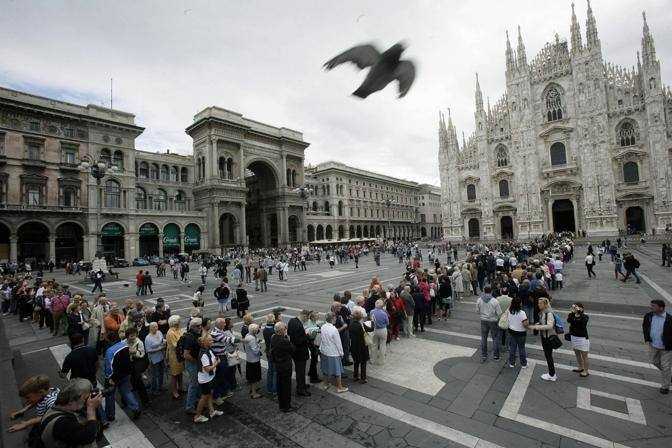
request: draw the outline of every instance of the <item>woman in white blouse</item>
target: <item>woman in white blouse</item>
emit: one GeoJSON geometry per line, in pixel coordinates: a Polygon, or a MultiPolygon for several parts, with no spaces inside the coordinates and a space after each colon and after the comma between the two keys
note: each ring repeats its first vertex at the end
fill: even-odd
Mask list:
{"type": "Polygon", "coordinates": [[[321,369],[324,377],[322,387],[326,390],[329,386],[328,377],[334,377],[335,381],[336,391],[340,393],[348,391],[348,388],[342,385],[341,376],[343,372],[342,359],[344,353],[339,333],[334,324],[334,314],[330,312],[325,315],[325,323],[320,329],[320,359],[321,369]]]}

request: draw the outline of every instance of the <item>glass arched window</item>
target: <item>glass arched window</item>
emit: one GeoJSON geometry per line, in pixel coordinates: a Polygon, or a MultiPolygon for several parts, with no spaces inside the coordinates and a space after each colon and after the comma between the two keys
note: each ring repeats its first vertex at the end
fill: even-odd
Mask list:
{"type": "Polygon", "coordinates": [[[109,167],[112,163],[112,158],[110,150],[106,148],[105,148],[101,150],[100,156],[100,160],[104,163],[109,167]]]}
{"type": "Polygon", "coordinates": [[[155,163],[151,165],[150,170],[150,179],[157,180],[159,180],[159,174],[160,172],[158,164],[155,164],[155,163]]]}
{"type": "Polygon", "coordinates": [[[188,170],[186,167],[182,167],[181,170],[181,182],[185,183],[189,182],[188,170]]]}
{"type": "Polygon", "coordinates": [[[155,210],[166,210],[167,202],[167,195],[166,191],[162,189],[158,189],[157,196],[156,194],[155,201],[155,210]]]}
{"type": "Polygon", "coordinates": [[[117,167],[118,170],[123,170],[124,168],[124,156],[122,151],[115,151],[113,156],[112,163],[113,165],[117,167]]]}
{"type": "Polygon", "coordinates": [[[499,181],[499,194],[501,198],[508,198],[509,196],[509,182],[504,179],[499,181]]]}
{"type": "Polygon", "coordinates": [[[121,208],[121,188],[119,183],[115,180],[108,180],[105,184],[105,206],[109,208],[121,208]]]}
{"type": "Polygon", "coordinates": [[[160,175],[160,180],[165,181],[169,181],[170,179],[169,169],[167,165],[163,165],[161,166],[160,175]]]}
{"type": "Polygon", "coordinates": [[[551,87],[547,92],[545,97],[546,113],[546,120],[549,122],[559,120],[563,118],[562,100],[560,93],[556,87],[551,87]]]}
{"type": "Polygon", "coordinates": [[[138,173],[140,178],[143,179],[147,179],[149,176],[149,167],[147,163],[147,162],[142,161],[144,162],[140,162],[139,167],[138,173]]]}
{"type": "Polygon", "coordinates": [[[317,212],[318,210],[318,206],[317,201],[314,201],[312,204],[312,211],[317,212]]]}
{"type": "Polygon", "coordinates": [[[180,190],[178,190],[175,197],[175,206],[176,210],[181,211],[185,211],[186,209],[186,195],[184,191],[180,190]]]}
{"type": "Polygon", "coordinates": [[[136,187],[136,193],[135,197],[136,201],[136,209],[141,210],[147,209],[147,195],[145,190],[141,187],[136,187]]]}
{"type": "Polygon", "coordinates": [[[639,178],[638,167],[637,162],[626,162],[623,166],[623,176],[624,182],[629,183],[635,183],[639,182],[639,178]]]}
{"type": "Polygon", "coordinates": [[[476,188],[474,184],[468,184],[466,189],[467,193],[467,197],[468,201],[475,201],[476,199],[476,188]]]}
{"type": "Polygon", "coordinates": [[[178,180],[178,170],[176,167],[172,166],[170,168],[170,181],[175,182],[179,181],[178,180]]]}
{"type": "Polygon", "coordinates": [[[219,157],[218,162],[218,170],[220,179],[226,179],[226,159],[223,157],[219,157]]]}
{"type": "Polygon", "coordinates": [[[327,215],[330,215],[331,213],[330,207],[330,203],[327,201],[325,201],[324,206],[324,210],[327,215]]]}
{"type": "Polygon", "coordinates": [[[550,150],[551,166],[565,165],[567,163],[567,159],[565,145],[560,142],[556,142],[551,146],[550,150]]]}
{"type": "Polygon", "coordinates": [[[496,150],[496,154],[497,166],[500,167],[505,167],[509,165],[508,156],[508,152],[506,147],[502,145],[499,145],[496,150]]]}
{"type": "Polygon", "coordinates": [[[635,128],[631,122],[625,121],[621,126],[618,133],[618,141],[622,147],[634,145],[636,144],[636,132],[635,128]]]}
{"type": "Polygon", "coordinates": [[[344,202],[340,201],[338,203],[338,216],[343,216],[343,203],[344,202]]]}

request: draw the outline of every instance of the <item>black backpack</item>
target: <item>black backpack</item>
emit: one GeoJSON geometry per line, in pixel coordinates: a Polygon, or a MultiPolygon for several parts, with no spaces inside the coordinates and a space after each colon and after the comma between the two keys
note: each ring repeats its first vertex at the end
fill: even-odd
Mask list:
{"type": "Polygon", "coordinates": [[[185,361],[184,354],[185,346],[184,348],[186,338],[188,333],[189,332],[186,332],[182,335],[181,335],[177,342],[175,350],[177,360],[180,362],[184,362],[185,361]]]}

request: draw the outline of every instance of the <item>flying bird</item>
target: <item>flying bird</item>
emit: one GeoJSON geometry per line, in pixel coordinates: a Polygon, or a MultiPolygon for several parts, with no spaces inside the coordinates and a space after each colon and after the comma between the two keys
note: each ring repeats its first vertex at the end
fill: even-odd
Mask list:
{"type": "Polygon", "coordinates": [[[415,75],[415,67],[413,63],[407,60],[401,60],[400,58],[405,48],[401,43],[397,43],[381,54],[372,44],[359,45],[351,48],[338,55],[324,64],[325,70],[330,70],[337,66],[346,62],[351,62],[358,66],[359,70],[370,67],[369,71],[364,81],[353,94],[361,98],[366,98],[371,94],[384,88],[392,81],[397,80],[399,87],[399,98],[406,95],[414,81],[415,75]]]}

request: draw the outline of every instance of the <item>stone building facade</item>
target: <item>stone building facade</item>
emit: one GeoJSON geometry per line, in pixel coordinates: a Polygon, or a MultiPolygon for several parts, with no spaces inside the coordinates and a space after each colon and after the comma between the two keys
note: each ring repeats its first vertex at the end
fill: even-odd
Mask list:
{"type": "Polygon", "coordinates": [[[306,169],[306,186],[310,193],[306,199],[306,233],[307,241],[332,241],[359,238],[374,238],[385,237],[399,239],[411,239],[420,237],[424,227],[427,238],[433,232],[429,217],[426,223],[419,223],[420,213],[430,216],[436,228],[440,227],[440,205],[438,199],[438,188],[392,177],[353,167],[335,161],[328,161],[306,169]]]}
{"type": "Polygon", "coordinates": [[[93,258],[98,251],[108,256],[131,259],[139,256],[165,254],[200,248],[200,238],[207,238],[207,229],[202,227],[205,213],[195,210],[192,190],[194,171],[191,158],[177,155],[149,153],[135,150],[135,139],[145,130],[135,124],[134,114],[92,105],[83,106],[0,88],[0,261],[34,259],[62,261],[93,258]],[[101,162],[108,169],[99,184],[82,162],[101,162]]]}
{"type": "Polygon", "coordinates": [[[451,240],[475,239],[528,238],[547,232],[566,230],[584,231],[590,236],[612,236],[621,231],[661,231],[672,222],[672,92],[663,84],[653,38],[644,16],[641,52],[637,53],[636,67],[630,69],[616,66],[604,60],[594,14],[588,2],[585,40],[572,5],[569,43],[556,35],[529,63],[519,28],[516,51],[506,36],[506,92],[493,106],[485,105],[477,75],[475,98],[475,131],[470,137],[459,139],[450,115],[439,117],[439,153],[444,235],[451,240]]]}

